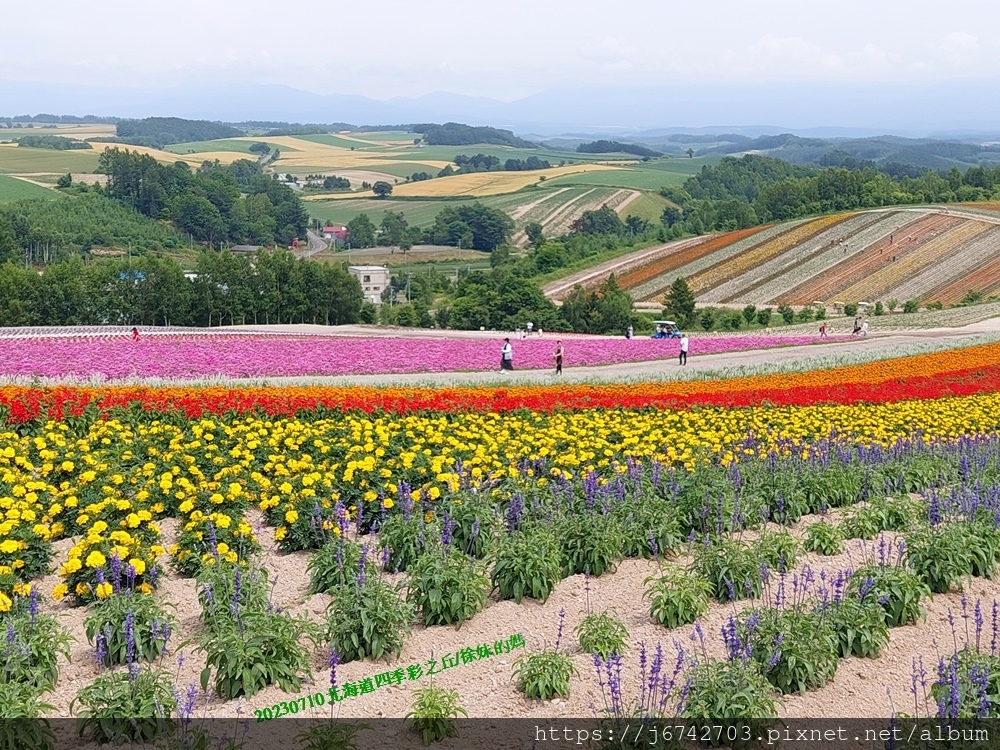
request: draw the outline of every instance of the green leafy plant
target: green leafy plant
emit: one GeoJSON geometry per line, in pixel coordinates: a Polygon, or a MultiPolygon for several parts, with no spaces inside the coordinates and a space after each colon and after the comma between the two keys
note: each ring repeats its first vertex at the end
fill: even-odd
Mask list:
{"type": "Polygon", "coordinates": [[[593,513],[576,514],[572,513],[562,519],[556,526],[557,536],[561,541],[563,559],[562,572],[564,577],[576,574],[588,574],[597,577],[614,568],[616,563],[621,557],[621,530],[612,517],[593,513]]]}
{"type": "Polygon", "coordinates": [[[501,599],[513,599],[519,603],[525,596],[545,601],[560,579],[562,570],[562,557],[558,541],[553,533],[537,525],[528,525],[523,530],[515,532],[501,539],[496,555],[491,577],[494,591],[498,591],[501,599]]]}
{"type": "Polygon", "coordinates": [[[392,572],[406,572],[409,566],[416,562],[428,549],[439,543],[441,530],[437,524],[430,524],[425,522],[423,513],[418,510],[408,519],[401,513],[389,515],[378,528],[379,541],[382,546],[389,548],[390,554],[385,566],[386,570],[392,572]]]}
{"type": "Polygon", "coordinates": [[[914,623],[927,616],[921,600],[931,594],[929,587],[918,575],[897,565],[870,563],[855,571],[848,584],[847,592],[864,600],[870,599],[879,603],[885,614],[886,624],[891,627],[914,623]]]}
{"type": "Polygon", "coordinates": [[[73,712],[77,704],[84,706],[78,713],[77,727],[80,736],[88,735],[97,742],[119,744],[126,742],[145,743],[171,732],[174,728],[171,717],[176,705],[174,697],[172,676],[165,670],[153,668],[142,669],[133,663],[128,672],[115,672],[102,675],[81,690],[69,705],[73,712]]]}
{"type": "Polygon", "coordinates": [[[310,675],[309,650],[299,643],[303,638],[318,646],[320,640],[320,630],[305,617],[292,617],[270,602],[266,570],[257,567],[245,568],[238,564],[222,562],[203,568],[198,580],[204,627],[194,636],[198,649],[206,654],[206,666],[201,675],[202,689],[207,690],[214,669],[214,690],[218,696],[227,700],[242,696],[252,696],[268,685],[277,684],[287,692],[295,692],[301,687],[302,675],[310,675]]]}
{"type": "Polygon", "coordinates": [[[578,637],[580,648],[584,653],[597,654],[606,661],[612,654],[620,654],[624,652],[628,634],[625,624],[620,620],[611,616],[607,611],[586,615],[575,630],[578,637]]]}
{"type": "Polygon", "coordinates": [[[825,521],[821,521],[810,525],[807,529],[803,547],[808,552],[814,552],[821,555],[828,556],[842,554],[844,534],[838,526],[825,521]]]}
{"type": "Polygon", "coordinates": [[[751,647],[751,656],[758,664],[765,679],[783,694],[795,692],[803,693],[810,689],[821,687],[835,676],[839,659],[838,638],[828,622],[814,612],[797,607],[784,610],[765,608],[744,612],[739,619],[738,630],[740,639],[751,647]]]}
{"type": "MultiPolygon", "coordinates": [[[[337,536],[309,558],[306,569],[310,579],[308,590],[308,594],[329,593],[353,580],[357,575],[360,568],[363,546],[356,541],[337,536]]],[[[377,564],[373,560],[365,559],[365,576],[377,577],[379,572],[377,564]]]]}
{"type": "Polygon", "coordinates": [[[426,686],[413,691],[416,698],[405,718],[412,721],[412,729],[419,734],[424,747],[458,734],[454,721],[459,715],[468,716],[467,711],[459,705],[459,692],[434,686],[426,686]]]}
{"type": "Polygon", "coordinates": [[[774,718],[777,711],[774,689],[761,673],[759,665],[754,660],[743,660],[738,658],[730,660],[711,659],[698,663],[688,672],[688,690],[682,713],[685,719],[717,719],[774,718]]]}
{"type": "Polygon", "coordinates": [[[680,528],[680,519],[676,506],[662,497],[639,497],[635,503],[617,503],[611,511],[620,528],[619,546],[624,557],[633,558],[650,558],[669,554],[680,546],[683,540],[680,528]]]}
{"type": "Polygon", "coordinates": [[[662,569],[658,575],[649,577],[644,580],[645,591],[644,598],[650,597],[650,615],[660,624],[668,628],[675,628],[694,622],[708,611],[709,597],[712,593],[712,586],[708,582],[694,574],[679,567],[672,566],[662,569]]]}
{"type": "Polygon", "coordinates": [[[427,553],[410,566],[407,598],[421,611],[426,625],[460,625],[486,607],[489,581],[485,574],[484,566],[472,560],[460,551],[449,546],[443,549],[427,553]]]}
{"type": "Polygon", "coordinates": [[[914,572],[927,584],[933,593],[947,593],[953,586],[961,588],[962,579],[972,575],[973,559],[963,524],[957,523],[943,523],[936,526],[919,526],[905,536],[907,559],[914,572]]]}
{"type": "Polygon", "coordinates": [[[1000,658],[990,653],[983,653],[970,646],[966,646],[944,661],[937,680],[931,685],[931,696],[939,706],[945,706],[949,716],[961,719],[1000,719],[1000,707],[995,699],[1000,693],[1000,658]]]}
{"type": "Polygon", "coordinates": [[[570,657],[555,650],[548,649],[540,652],[525,654],[515,662],[514,669],[519,688],[526,697],[547,700],[555,696],[570,697],[570,680],[577,673],[570,657]]]}
{"type": "Polygon", "coordinates": [[[495,543],[500,524],[497,515],[490,509],[472,497],[462,497],[462,502],[452,504],[448,511],[452,527],[452,546],[477,559],[482,559],[488,556],[495,543]]]}
{"type": "Polygon", "coordinates": [[[21,682],[0,683],[0,706],[3,706],[3,718],[0,718],[0,748],[8,749],[52,750],[55,746],[55,735],[49,721],[41,718],[42,714],[52,711],[55,707],[39,701],[39,690],[36,686],[21,682]]]}
{"type": "Polygon", "coordinates": [[[876,658],[884,647],[889,644],[889,629],[886,623],[885,613],[879,603],[870,598],[862,599],[855,596],[849,596],[828,604],[818,612],[827,622],[837,635],[841,657],[854,656],[862,658],[876,658]]]}
{"type": "Polygon", "coordinates": [[[760,597],[762,589],[762,580],[760,574],[761,560],[757,548],[749,548],[737,539],[721,538],[694,546],[691,570],[709,584],[713,597],[723,602],[750,597],[760,597]]]}
{"type": "Polygon", "coordinates": [[[0,638],[4,644],[0,651],[0,684],[22,683],[42,691],[52,689],[55,685],[59,675],[58,660],[60,655],[70,662],[70,644],[73,640],[60,625],[55,616],[37,611],[38,601],[34,596],[29,601],[17,596],[11,610],[0,616],[0,638]]]}
{"type": "Polygon", "coordinates": [[[202,516],[198,521],[189,521],[184,525],[175,546],[171,548],[172,565],[179,574],[192,578],[200,572],[209,556],[219,557],[228,557],[231,562],[245,561],[260,551],[260,546],[249,525],[239,514],[234,517],[224,514],[222,518],[216,518],[214,522],[211,516],[202,516]]]}
{"type": "Polygon", "coordinates": [[[96,602],[91,607],[84,621],[86,637],[91,645],[97,645],[100,662],[107,667],[117,664],[126,664],[130,661],[153,661],[164,652],[171,634],[176,628],[176,620],[165,612],[164,605],[151,595],[137,594],[126,591],[96,602]]]}
{"type": "Polygon", "coordinates": [[[318,725],[314,725],[296,735],[302,750],[359,750],[356,740],[356,735],[371,727],[366,724],[347,723],[340,721],[330,720],[318,725]]]}
{"type": "Polygon", "coordinates": [[[1000,553],[1000,534],[994,525],[992,518],[963,525],[965,541],[971,556],[971,572],[973,576],[990,579],[994,578],[1000,553]]]}
{"type": "Polygon", "coordinates": [[[795,567],[799,546],[798,542],[787,530],[775,531],[765,529],[760,536],[751,546],[758,559],[773,570],[784,571],[790,570],[795,567]]]}
{"type": "Polygon", "coordinates": [[[398,588],[379,578],[366,576],[362,581],[355,581],[335,589],[327,611],[327,636],[331,648],[336,651],[342,663],[370,658],[377,660],[391,656],[398,657],[402,650],[404,637],[411,633],[411,626],[415,618],[414,605],[400,597],[398,588]]]}
{"type": "Polygon", "coordinates": [[[849,539],[860,539],[871,540],[884,530],[883,519],[877,508],[868,505],[856,507],[849,512],[841,525],[844,536],[849,539]]]}

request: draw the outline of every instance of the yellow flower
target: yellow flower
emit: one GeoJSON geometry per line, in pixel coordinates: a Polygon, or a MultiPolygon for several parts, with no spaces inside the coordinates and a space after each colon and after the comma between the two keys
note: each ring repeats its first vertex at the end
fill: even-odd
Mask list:
{"type": "Polygon", "coordinates": [[[149,583],[142,583],[135,589],[143,594],[152,594],[152,588],[149,583]]]}
{"type": "Polygon", "coordinates": [[[275,540],[280,541],[286,537],[287,533],[287,527],[283,526],[278,528],[275,532],[275,540]]]}
{"type": "Polygon", "coordinates": [[[178,506],[181,513],[187,513],[191,511],[194,507],[193,501],[186,500],[178,506]]]}
{"type": "Polygon", "coordinates": [[[105,599],[111,596],[113,592],[112,584],[105,582],[97,585],[95,592],[97,597],[100,599],[105,599]]]}
{"type": "Polygon", "coordinates": [[[285,517],[285,521],[290,524],[295,522],[298,519],[299,515],[295,509],[286,512],[285,517]]]}
{"type": "Polygon", "coordinates": [[[89,593],[90,589],[89,585],[84,583],[78,583],[75,589],[76,595],[81,597],[85,596],[89,593]]]}
{"type": "Polygon", "coordinates": [[[8,539],[0,543],[0,553],[7,554],[12,554],[21,549],[22,542],[17,541],[10,539],[8,539]]]}
{"type": "Polygon", "coordinates": [[[144,561],[138,558],[131,558],[128,563],[134,569],[137,576],[141,576],[146,570],[146,565],[144,561]]]}
{"type": "Polygon", "coordinates": [[[19,596],[30,596],[31,588],[31,583],[26,583],[19,582],[14,585],[12,589],[13,593],[19,596]]]}
{"type": "Polygon", "coordinates": [[[385,498],[382,504],[385,509],[391,509],[394,505],[394,501],[390,498],[385,498]]]}
{"type": "Polygon", "coordinates": [[[68,592],[68,586],[64,583],[60,583],[53,589],[52,594],[53,599],[58,600],[56,601],[63,599],[68,592]]]}
{"type": "Polygon", "coordinates": [[[229,551],[229,545],[224,542],[222,542],[217,545],[217,550],[219,554],[224,555],[229,551]]]}
{"type": "Polygon", "coordinates": [[[10,610],[12,606],[13,602],[7,595],[0,591],[0,612],[5,612],[10,610]]]}
{"type": "Polygon", "coordinates": [[[87,567],[94,568],[98,568],[102,566],[106,563],[106,558],[101,552],[94,550],[87,556],[86,563],[87,567]]]}

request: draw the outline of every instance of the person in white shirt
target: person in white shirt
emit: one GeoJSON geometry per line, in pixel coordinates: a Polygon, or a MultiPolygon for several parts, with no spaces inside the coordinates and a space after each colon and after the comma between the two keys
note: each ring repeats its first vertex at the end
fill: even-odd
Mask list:
{"type": "Polygon", "coordinates": [[[686,365],[687,361],[689,342],[687,335],[686,334],[681,336],[680,342],[679,365],[686,365]]]}
{"type": "Polygon", "coordinates": [[[861,335],[862,337],[866,337],[868,332],[869,324],[867,320],[866,320],[862,323],[861,328],[861,335]]]}
{"type": "Polygon", "coordinates": [[[512,361],[512,346],[509,338],[504,338],[505,343],[502,350],[501,370],[513,370],[512,361]]]}
{"type": "Polygon", "coordinates": [[[533,323],[529,321],[526,326],[526,330],[528,335],[530,336],[533,330],[533,323]]]}

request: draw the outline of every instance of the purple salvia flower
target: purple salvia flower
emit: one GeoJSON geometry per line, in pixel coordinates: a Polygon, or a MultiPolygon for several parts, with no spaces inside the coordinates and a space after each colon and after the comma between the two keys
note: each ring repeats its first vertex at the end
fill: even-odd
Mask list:
{"type": "Polygon", "coordinates": [[[974,609],[974,618],[976,647],[977,653],[980,649],[980,642],[984,623],[984,619],[981,605],[981,601],[977,599],[974,609]]]}
{"type": "Polygon", "coordinates": [[[387,546],[383,546],[381,553],[381,562],[383,570],[388,568],[388,567],[391,556],[391,549],[387,546]]]}
{"type": "Polygon", "coordinates": [[[36,587],[32,587],[29,597],[29,605],[28,607],[30,619],[30,623],[34,626],[39,609],[39,595],[36,587]]]}
{"type": "Polygon", "coordinates": [[[106,644],[106,640],[104,634],[99,632],[95,638],[96,646],[96,651],[95,658],[99,666],[103,666],[107,655],[106,644]]]}
{"type": "Polygon", "coordinates": [[[447,512],[444,512],[442,520],[442,527],[441,544],[448,547],[451,543],[452,537],[452,529],[453,527],[450,516],[447,512]]]}
{"type": "Polygon", "coordinates": [[[566,614],[565,608],[561,608],[559,614],[559,623],[557,633],[557,637],[555,646],[555,650],[558,650],[559,648],[564,627],[566,614]]]}
{"type": "Polygon", "coordinates": [[[330,681],[331,687],[336,688],[337,686],[337,678],[336,671],[339,664],[339,657],[335,649],[331,649],[328,662],[330,669],[330,681]]]}
{"type": "Polygon", "coordinates": [[[122,572],[122,562],[116,550],[110,554],[110,561],[111,583],[114,591],[118,591],[120,584],[122,572]]]}
{"type": "Polygon", "coordinates": [[[135,620],[133,611],[129,611],[126,616],[124,623],[124,627],[126,639],[126,663],[131,664],[135,659],[136,644],[135,635],[135,620]]]}

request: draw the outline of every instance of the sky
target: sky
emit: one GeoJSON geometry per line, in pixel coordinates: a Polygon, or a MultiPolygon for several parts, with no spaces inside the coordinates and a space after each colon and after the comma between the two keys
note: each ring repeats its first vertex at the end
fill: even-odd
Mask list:
{"type": "Polygon", "coordinates": [[[382,100],[443,92],[510,101],[552,89],[581,86],[685,86],[878,83],[887,84],[974,79],[1000,81],[1000,4],[994,0],[838,0],[834,3],[794,0],[717,0],[697,2],[690,0],[505,0],[501,4],[467,0],[383,0],[368,3],[319,0],[174,0],[166,5],[117,0],[88,3],[75,0],[38,0],[6,6],[0,25],[0,82],[99,86],[174,87],[198,82],[280,84],[318,94],[354,94],[382,100]]]}

